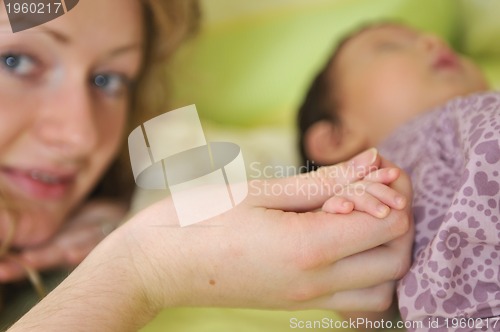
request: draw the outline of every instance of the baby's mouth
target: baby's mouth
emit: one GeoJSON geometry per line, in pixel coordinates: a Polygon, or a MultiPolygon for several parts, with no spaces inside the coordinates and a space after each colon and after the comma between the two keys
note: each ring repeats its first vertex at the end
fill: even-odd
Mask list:
{"type": "Polygon", "coordinates": [[[437,56],[433,64],[433,68],[438,69],[457,69],[461,66],[460,65],[459,57],[451,51],[443,51],[437,56]]]}

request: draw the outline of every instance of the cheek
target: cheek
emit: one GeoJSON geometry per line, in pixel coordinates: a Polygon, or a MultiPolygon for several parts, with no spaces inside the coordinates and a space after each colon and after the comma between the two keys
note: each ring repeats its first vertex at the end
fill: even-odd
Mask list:
{"type": "Polygon", "coordinates": [[[123,142],[124,131],[127,118],[127,114],[126,107],[124,106],[110,112],[106,112],[106,114],[102,115],[97,119],[99,131],[99,146],[98,148],[99,152],[96,156],[100,165],[107,165],[117,154],[123,142]]]}
{"type": "Polygon", "coordinates": [[[366,92],[366,107],[376,110],[371,115],[372,118],[382,118],[386,122],[393,122],[397,123],[408,120],[408,118],[418,114],[421,109],[425,107],[426,81],[422,71],[418,71],[408,65],[402,65],[400,66],[392,65],[389,67],[380,66],[378,70],[371,75],[367,81],[366,92]]]}
{"type": "Polygon", "coordinates": [[[30,126],[32,121],[33,115],[36,110],[36,102],[32,102],[37,98],[24,98],[14,97],[6,91],[0,91],[0,158],[4,157],[9,151],[11,147],[14,147],[17,141],[30,126]]]}
{"type": "Polygon", "coordinates": [[[375,103],[380,103],[380,106],[388,106],[395,103],[400,104],[403,100],[412,101],[416,98],[414,96],[418,90],[419,80],[420,75],[413,73],[405,67],[397,68],[399,67],[389,68],[380,67],[371,77],[371,82],[369,82],[371,91],[371,96],[375,103]]]}
{"type": "Polygon", "coordinates": [[[468,59],[465,59],[464,64],[469,78],[466,80],[469,84],[469,92],[483,91],[488,89],[488,84],[486,78],[477,65],[468,59]]]}
{"type": "Polygon", "coordinates": [[[425,100],[424,96],[425,92],[422,85],[423,80],[420,75],[416,75],[405,67],[398,70],[391,68],[380,67],[376,72],[374,71],[363,78],[358,86],[360,89],[356,97],[358,101],[356,106],[357,112],[357,123],[366,128],[364,130],[370,132],[370,142],[372,145],[377,144],[399,126],[419,114],[424,107],[425,100]]]}

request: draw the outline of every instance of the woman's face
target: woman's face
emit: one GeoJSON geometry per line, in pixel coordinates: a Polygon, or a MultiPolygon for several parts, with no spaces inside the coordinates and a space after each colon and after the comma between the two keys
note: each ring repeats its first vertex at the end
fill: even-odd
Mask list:
{"type": "MultiPolygon", "coordinates": [[[[93,187],[118,151],[124,131],[127,114],[130,84],[136,77],[140,69],[142,53],[142,11],[138,0],[84,0],[64,16],[37,27],[12,34],[4,6],[0,1],[0,185],[19,209],[20,217],[15,244],[24,246],[37,244],[51,236],[72,210],[77,206],[93,187]]],[[[6,221],[0,222],[0,234],[5,234],[6,221]]]]}
{"type": "Polygon", "coordinates": [[[469,60],[456,54],[445,42],[435,36],[422,33],[407,27],[390,24],[367,29],[347,42],[341,50],[336,64],[334,75],[339,84],[336,86],[341,106],[341,116],[351,128],[365,134],[368,147],[376,145],[394,129],[415,116],[445,102],[450,98],[486,89],[487,85],[483,76],[476,66],[469,60]]]}

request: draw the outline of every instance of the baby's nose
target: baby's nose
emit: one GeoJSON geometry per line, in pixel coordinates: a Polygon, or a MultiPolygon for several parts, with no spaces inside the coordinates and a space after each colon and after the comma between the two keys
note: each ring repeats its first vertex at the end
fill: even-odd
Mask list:
{"type": "Polygon", "coordinates": [[[432,53],[442,51],[449,51],[450,49],[446,42],[439,37],[435,35],[429,34],[422,34],[419,38],[417,42],[419,47],[426,52],[430,52],[432,53]]]}

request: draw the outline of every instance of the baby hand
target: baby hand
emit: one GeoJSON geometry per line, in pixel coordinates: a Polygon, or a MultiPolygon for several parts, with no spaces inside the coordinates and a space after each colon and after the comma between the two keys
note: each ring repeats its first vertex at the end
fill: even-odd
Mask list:
{"type": "Polygon", "coordinates": [[[378,218],[385,218],[389,213],[391,208],[399,210],[404,208],[407,202],[406,198],[388,185],[398,179],[401,171],[397,168],[390,168],[383,168],[368,174],[363,180],[344,186],[323,204],[322,210],[331,213],[347,214],[355,210],[367,213],[378,218]]]}

